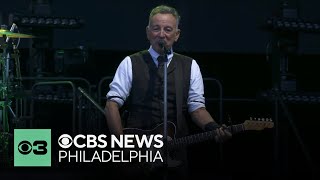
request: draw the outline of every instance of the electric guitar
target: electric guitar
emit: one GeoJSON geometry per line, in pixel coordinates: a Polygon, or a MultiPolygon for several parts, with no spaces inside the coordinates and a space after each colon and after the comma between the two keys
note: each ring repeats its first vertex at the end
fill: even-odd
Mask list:
{"type": "MultiPolygon", "coordinates": [[[[168,135],[167,139],[168,139],[167,145],[168,151],[170,156],[170,151],[174,149],[179,148],[198,143],[214,139],[216,134],[215,130],[187,136],[179,138],[175,138],[176,128],[175,123],[168,121],[167,125],[168,135]]],[[[247,131],[260,131],[269,128],[273,128],[274,126],[272,119],[264,118],[250,118],[249,120],[245,120],[243,123],[229,126],[227,128],[233,135],[240,132],[247,131]]],[[[148,136],[154,134],[163,134],[163,122],[154,128],[149,130],[144,130],[136,128],[124,128],[124,134],[136,134],[140,136],[142,135],[146,135],[148,136]]],[[[169,168],[173,168],[179,166],[180,162],[172,159],[171,157],[168,157],[167,162],[169,168]]],[[[149,169],[153,169],[159,166],[151,162],[149,169]]]]}

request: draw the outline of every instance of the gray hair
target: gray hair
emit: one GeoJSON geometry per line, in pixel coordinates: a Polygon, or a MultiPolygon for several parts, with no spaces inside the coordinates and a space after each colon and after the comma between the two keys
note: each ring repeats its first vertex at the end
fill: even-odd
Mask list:
{"type": "Polygon", "coordinates": [[[176,9],[172,7],[164,5],[159,5],[161,6],[158,6],[152,9],[149,16],[149,26],[150,24],[151,18],[157,14],[172,14],[174,16],[177,21],[177,28],[179,24],[181,18],[176,9]]]}

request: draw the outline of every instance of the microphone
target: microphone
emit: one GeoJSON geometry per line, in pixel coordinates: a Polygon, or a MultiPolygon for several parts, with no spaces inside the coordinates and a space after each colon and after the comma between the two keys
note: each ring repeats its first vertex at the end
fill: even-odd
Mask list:
{"type": "Polygon", "coordinates": [[[163,40],[159,40],[158,44],[160,48],[164,48],[165,46],[165,41],[163,40]]]}
{"type": "MultiPolygon", "coordinates": [[[[12,23],[12,25],[10,29],[10,32],[13,32],[17,26],[15,23],[12,23]]],[[[8,42],[10,38],[11,37],[7,37],[6,39],[6,43],[8,43],[8,42]]]]}
{"type": "Polygon", "coordinates": [[[158,44],[161,49],[163,50],[163,54],[170,54],[170,50],[166,48],[165,44],[166,44],[164,40],[159,40],[158,44]]]}

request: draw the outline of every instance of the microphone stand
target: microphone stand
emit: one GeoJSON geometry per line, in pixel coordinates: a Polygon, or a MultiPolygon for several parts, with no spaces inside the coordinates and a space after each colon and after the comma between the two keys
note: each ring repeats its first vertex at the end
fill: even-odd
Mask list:
{"type": "MultiPolygon", "coordinates": [[[[79,97],[79,110],[80,108],[79,113],[79,132],[81,132],[83,124],[82,119],[82,95],[88,99],[102,114],[105,114],[105,112],[103,108],[91,97],[90,96],[85,90],[80,87],[78,87],[79,92],[81,93],[79,97]]],[[[94,122],[96,122],[95,120],[94,122]]]]}
{"type": "Polygon", "coordinates": [[[163,167],[165,171],[165,178],[166,180],[167,173],[168,161],[167,163],[168,155],[167,138],[168,134],[167,125],[167,72],[168,56],[166,55],[170,54],[170,50],[166,49],[167,48],[163,45],[162,44],[163,52],[163,53],[165,60],[163,71],[164,76],[163,77],[163,133],[164,151],[164,167],[163,167]]]}
{"type": "Polygon", "coordinates": [[[96,106],[99,111],[103,114],[105,114],[105,112],[103,108],[91,97],[90,96],[90,95],[85,92],[85,90],[80,87],[78,87],[78,89],[91,103],[95,106],[96,106]]]}

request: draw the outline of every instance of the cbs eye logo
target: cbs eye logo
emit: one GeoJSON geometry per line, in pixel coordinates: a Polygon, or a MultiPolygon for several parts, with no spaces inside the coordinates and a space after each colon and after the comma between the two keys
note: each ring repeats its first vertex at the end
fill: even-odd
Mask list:
{"type": "Polygon", "coordinates": [[[71,136],[67,134],[64,134],[60,136],[58,140],[58,144],[61,145],[59,146],[65,149],[70,147],[72,144],[72,138],[71,136]]]}
{"type": "Polygon", "coordinates": [[[37,140],[33,142],[33,144],[32,145],[29,141],[23,140],[25,141],[21,141],[18,145],[18,150],[21,154],[26,155],[28,155],[32,150],[34,154],[37,155],[45,155],[47,152],[47,148],[46,150],[47,144],[47,142],[42,140],[37,140]]]}

